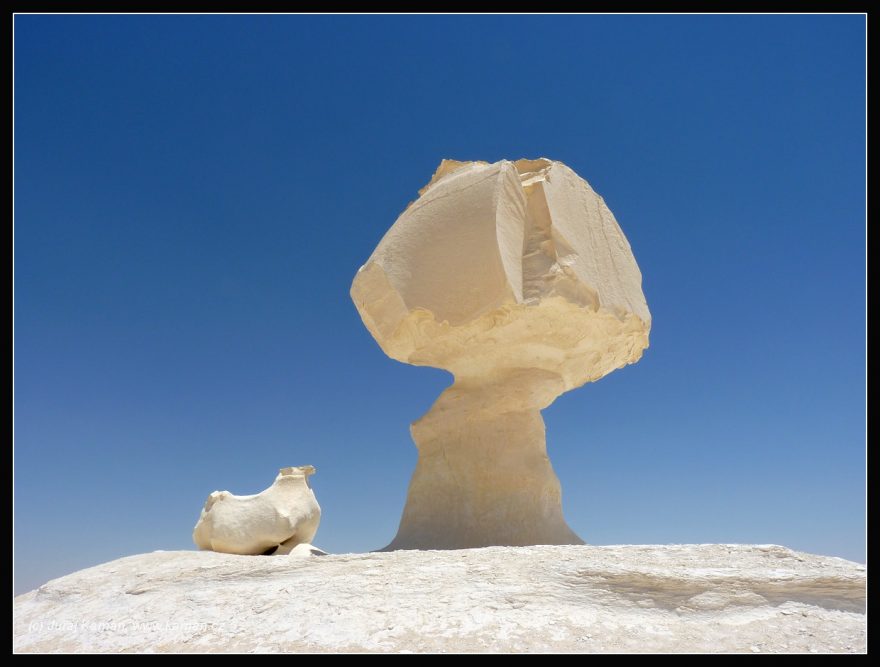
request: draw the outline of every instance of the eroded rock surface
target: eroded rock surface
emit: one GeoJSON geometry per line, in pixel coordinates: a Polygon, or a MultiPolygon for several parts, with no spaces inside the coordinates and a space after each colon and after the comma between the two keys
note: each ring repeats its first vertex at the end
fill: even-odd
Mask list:
{"type": "Polygon", "coordinates": [[[208,552],[160,552],[128,557],[59,578],[13,600],[13,648],[19,652],[351,652],[638,652],[661,653],[694,652],[791,653],[866,651],[866,567],[849,561],[803,553],[773,545],[632,545],[628,546],[544,546],[330,555],[312,558],[256,558],[208,552]]]}

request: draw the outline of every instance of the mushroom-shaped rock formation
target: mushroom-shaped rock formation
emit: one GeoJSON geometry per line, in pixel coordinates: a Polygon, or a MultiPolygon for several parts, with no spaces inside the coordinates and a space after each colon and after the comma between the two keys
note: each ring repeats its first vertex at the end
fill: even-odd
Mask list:
{"type": "Polygon", "coordinates": [[[350,294],[367,328],[388,356],[406,363],[437,367],[453,372],[456,381],[410,429],[420,454],[397,535],[387,549],[426,548],[467,548],[493,545],[582,544],[562,517],[560,485],[547,456],[544,425],[540,411],[563,393],[639,359],[647,346],[651,319],[641,287],[641,274],[625,237],[603,199],[576,173],[560,162],[543,159],[492,163],[444,160],[420,196],[402,213],[354,279],[350,294]]]}
{"type": "Polygon", "coordinates": [[[310,543],[319,527],[321,511],[314,494],[308,483],[308,477],[315,473],[315,467],[309,466],[282,468],[271,487],[257,494],[244,496],[236,496],[227,491],[214,491],[209,495],[193,533],[193,540],[200,549],[235,554],[263,554],[269,552],[289,555],[297,545],[310,543]]]}

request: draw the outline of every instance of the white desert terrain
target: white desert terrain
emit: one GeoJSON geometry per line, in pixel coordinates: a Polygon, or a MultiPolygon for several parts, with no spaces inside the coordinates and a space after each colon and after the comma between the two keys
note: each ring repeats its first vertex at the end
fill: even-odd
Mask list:
{"type": "Polygon", "coordinates": [[[410,429],[419,455],[396,537],[385,552],[326,555],[310,546],[322,513],[308,482],[313,466],[283,467],[271,487],[257,494],[210,493],[192,537],[202,551],[157,552],[127,557],[57,579],[14,599],[14,649],[19,652],[739,652],[862,652],[866,651],[865,566],[841,559],[800,553],[775,545],[586,546],[564,520],[560,484],[547,453],[543,410],[559,396],[639,360],[648,346],[652,319],[641,287],[642,277],[631,248],[609,207],[587,182],[563,163],[543,158],[490,163],[444,160],[417,200],[404,210],[354,277],[350,294],[366,328],[387,356],[409,364],[447,369],[456,379],[410,429]]]}
{"type": "Polygon", "coordinates": [[[838,558],[812,555],[773,545],[565,546],[497,547],[441,551],[406,551],[318,556],[243,556],[204,551],[157,552],[124,558],[59,578],[14,599],[14,651],[21,652],[679,652],[808,653],[866,651],[865,566],[838,558]]]}

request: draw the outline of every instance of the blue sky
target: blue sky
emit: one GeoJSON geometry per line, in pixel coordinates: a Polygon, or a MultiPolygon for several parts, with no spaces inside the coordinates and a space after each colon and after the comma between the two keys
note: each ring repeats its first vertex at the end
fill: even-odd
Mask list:
{"type": "Polygon", "coordinates": [[[416,455],[407,430],[451,381],[445,371],[404,365],[386,358],[363,326],[348,295],[351,279],[442,158],[490,160],[544,156],[566,162],[604,196],[632,245],[653,319],[651,346],[641,361],[560,398],[544,412],[550,457],[561,480],[567,521],[588,543],[771,543],[858,560],[865,558],[865,24],[863,16],[374,16],[17,16],[15,20],[15,587],[21,592],[76,569],[147,550],[192,549],[191,531],[206,495],[216,488],[250,494],[268,486],[280,466],[314,464],[312,483],[324,512],[315,543],[334,553],[382,548],[394,536],[416,455]]]}

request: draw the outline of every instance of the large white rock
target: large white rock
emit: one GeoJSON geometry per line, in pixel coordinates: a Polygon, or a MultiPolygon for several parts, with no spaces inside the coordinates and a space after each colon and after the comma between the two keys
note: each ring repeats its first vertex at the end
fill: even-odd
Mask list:
{"type": "Polygon", "coordinates": [[[607,206],[586,182],[561,162],[541,159],[487,163],[444,160],[429,184],[399,217],[354,279],[350,293],[366,327],[389,357],[408,363],[451,370],[456,381],[411,429],[420,455],[397,536],[388,548],[456,548],[495,545],[569,544],[582,542],[564,522],[560,486],[546,453],[544,426],[540,411],[561,394],[639,359],[648,342],[651,319],[641,288],[641,275],[627,241],[607,206]]]}
{"type": "Polygon", "coordinates": [[[276,547],[279,555],[290,554],[297,545],[310,543],[319,526],[321,511],[314,494],[308,483],[308,477],[316,472],[313,466],[282,468],[271,487],[257,494],[244,496],[236,496],[227,491],[213,491],[208,498],[193,532],[193,541],[201,549],[234,554],[261,554],[276,547]]]}
{"type": "Polygon", "coordinates": [[[317,558],[256,558],[208,552],[161,552],[128,557],[62,577],[14,599],[13,650],[20,652],[360,652],[765,652],[769,653],[864,652],[866,646],[865,567],[848,561],[796,552],[779,546],[716,545],[587,547],[583,546],[494,547],[459,551],[396,551],[388,553],[328,555],[317,558]]]}

